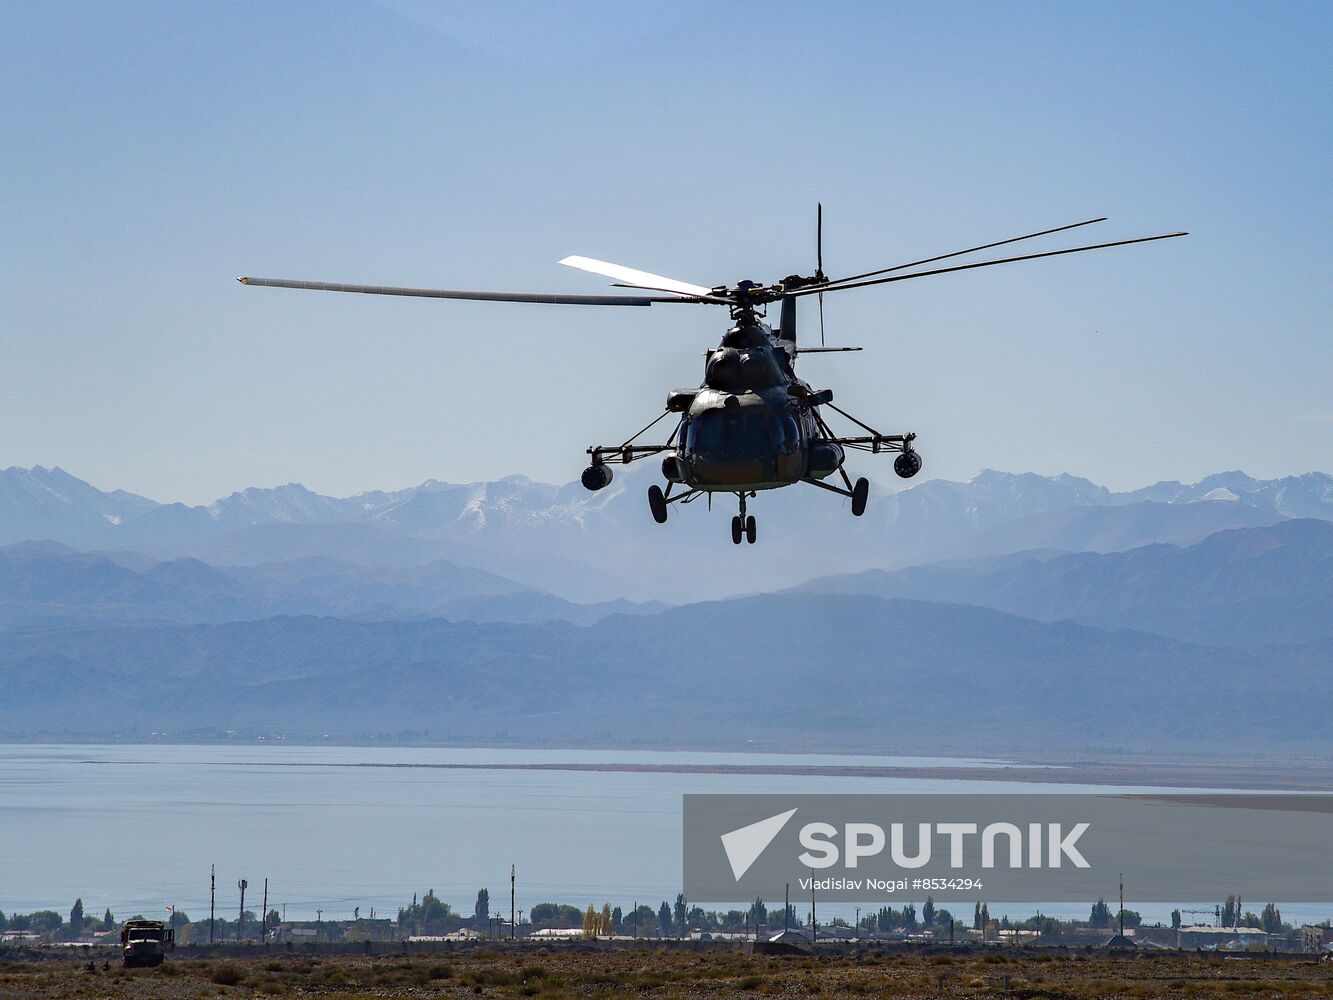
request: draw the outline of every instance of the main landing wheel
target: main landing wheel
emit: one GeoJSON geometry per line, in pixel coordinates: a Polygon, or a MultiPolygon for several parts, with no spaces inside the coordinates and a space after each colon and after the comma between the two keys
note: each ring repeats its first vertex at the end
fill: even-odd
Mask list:
{"type": "Polygon", "coordinates": [[[739,545],[741,542],[744,531],[742,519],[738,516],[733,516],[731,525],[732,533],[732,539],[733,543],[739,545]]]}
{"type": "Polygon", "coordinates": [[[868,500],[869,481],[865,478],[859,478],[854,485],[852,493],[852,503],[851,510],[854,516],[858,517],[864,514],[868,500]]]}
{"type": "Polygon", "coordinates": [[[751,515],[746,518],[745,523],[745,533],[746,539],[749,544],[755,544],[757,536],[757,527],[755,518],[751,515]]]}
{"type": "Polygon", "coordinates": [[[648,487],[648,500],[653,519],[659,524],[666,523],[668,516],[667,502],[661,488],[655,484],[648,487]]]}

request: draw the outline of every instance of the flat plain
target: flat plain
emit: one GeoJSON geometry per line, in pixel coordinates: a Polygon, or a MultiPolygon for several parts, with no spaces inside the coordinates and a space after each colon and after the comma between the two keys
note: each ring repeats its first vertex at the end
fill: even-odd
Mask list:
{"type": "Polygon", "coordinates": [[[81,998],[189,1000],[220,997],[312,996],[331,999],[418,998],[577,1000],[752,1000],[762,997],[837,999],[870,998],[1006,997],[1053,1000],[1128,997],[1333,997],[1333,963],[1304,956],[1223,955],[1194,953],[1113,954],[1092,952],[892,951],[810,955],[751,955],[736,947],[683,948],[639,945],[634,947],[568,946],[464,949],[430,955],[317,956],[274,954],[221,958],[171,958],[159,969],[121,969],[110,950],[95,956],[90,969],[88,955],[0,960],[0,996],[7,1000],[63,1000],[81,998]]]}

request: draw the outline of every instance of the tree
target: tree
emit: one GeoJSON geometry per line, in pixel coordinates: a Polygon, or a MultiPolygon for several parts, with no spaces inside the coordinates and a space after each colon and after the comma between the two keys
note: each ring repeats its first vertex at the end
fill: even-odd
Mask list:
{"type": "Polygon", "coordinates": [[[113,930],[115,926],[114,916],[108,907],[105,911],[101,924],[100,930],[105,931],[113,930]]]}
{"type": "Polygon", "coordinates": [[[421,920],[426,928],[435,928],[444,923],[451,915],[451,907],[439,899],[431,888],[421,900],[421,920]]]}
{"type": "Polygon", "coordinates": [[[917,929],[917,914],[914,904],[909,903],[902,909],[902,923],[904,928],[910,932],[917,929]]]}
{"type": "Polygon", "coordinates": [[[935,908],[933,897],[929,896],[922,908],[921,914],[923,927],[929,929],[934,926],[935,908]]]}
{"type": "Polygon", "coordinates": [[[677,895],[673,915],[678,932],[683,936],[688,933],[690,924],[688,917],[685,897],[683,893],[677,895]]]}
{"type": "Polygon", "coordinates": [[[82,930],[84,923],[84,907],[81,898],[77,898],[70,912],[69,919],[69,925],[71,933],[76,934],[82,930]]]}
{"type": "Polygon", "coordinates": [[[765,925],[768,923],[768,912],[764,903],[761,898],[757,898],[749,909],[748,916],[749,921],[757,926],[762,924],[765,925]]]}
{"type": "Polygon", "coordinates": [[[657,928],[657,917],[650,905],[641,903],[630,915],[629,920],[631,932],[637,935],[652,934],[657,928]]]}
{"type": "Polygon", "coordinates": [[[938,908],[935,910],[934,921],[935,926],[943,927],[947,932],[951,928],[954,923],[955,919],[951,911],[943,908],[938,908]]]}
{"type": "Polygon", "coordinates": [[[7,926],[7,920],[3,911],[0,909],[0,932],[6,931],[7,926]]]}
{"type": "Polygon", "coordinates": [[[988,903],[983,902],[981,909],[981,925],[980,929],[984,932],[990,923],[990,920],[988,908],[988,903]]]}
{"type": "Polygon", "coordinates": [[[63,919],[59,913],[51,910],[40,910],[28,915],[28,929],[39,934],[50,934],[59,930],[63,923],[63,919]]]}
{"type": "Polygon", "coordinates": [[[1134,928],[1140,926],[1141,922],[1141,914],[1137,911],[1125,909],[1120,911],[1120,915],[1123,919],[1123,925],[1127,928],[1134,928]]]}
{"type": "Polygon", "coordinates": [[[1238,909],[1238,901],[1235,895],[1228,895],[1222,907],[1221,918],[1221,926],[1236,926],[1239,916],[1238,909]]]}
{"type": "Polygon", "coordinates": [[[983,927],[981,911],[981,904],[979,900],[975,906],[974,912],[973,929],[975,930],[979,930],[983,927]]]}
{"type": "Polygon", "coordinates": [[[622,916],[623,917],[622,909],[618,906],[612,910],[612,925],[613,931],[624,931],[622,916]]]}
{"type": "Polygon", "coordinates": [[[1178,930],[1182,925],[1182,915],[1180,909],[1173,909],[1171,916],[1171,925],[1174,930],[1178,930]]]}
{"type": "Polygon", "coordinates": [[[489,919],[490,912],[489,903],[489,891],[485,887],[479,890],[474,908],[474,915],[478,921],[483,921],[489,919]]]}
{"type": "Polygon", "coordinates": [[[1111,912],[1108,906],[1102,898],[1099,898],[1097,902],[1092,905],[1089,920],[1089,926],[1096,928],[1106,928],[1110,926],[1111,922],[1111,912]]]}
{"type": "Polygon", "coordinates": [[[659,927],[663,936],[669,935],[672,931],[672,913],[671,906],[664,900],[659,909],[657,916],[659,927]]]}
{"type": "Polygon", "coordinates": [[[191,922],[187,912],[173,909],[169,919],[169,926],[175,928],[179,928],[191,922]]]}
{"type": "Polygon", "coordinates": [[[536,927],[576,928],[582,926],[583,912],[571,905],[545,902],[536,904],[529,910],[529,920],[536,927]]]}
{"type": "Polygon", "coordinates": [[[277,908],[272,908],[267,915],[267,926],[270,928],[276,928],[282,923],[281,914],[277,908]]]}
{"type": "Polygon", "coordinates": [[[1260,925],[1265,932],[1272,934],[1282,933],[1283,924],[1280,912],[1274,903],[1270,902],[1264,908],[1260,916],[1260,925]]]}

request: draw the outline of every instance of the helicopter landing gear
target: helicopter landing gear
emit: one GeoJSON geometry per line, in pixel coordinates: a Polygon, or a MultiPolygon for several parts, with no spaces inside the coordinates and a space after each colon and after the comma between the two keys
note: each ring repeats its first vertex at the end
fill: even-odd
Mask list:
{"type": "Polygon", "coordinates": [[[732,543],[739,545],[743,539],[753,545],[757,539],[757,526],[755,517],[751,515],[744,518],[737,516],[732,517],[732,543]]]}
{"type": "Polygon", "coordinates": [[[661,488],[654,483],[648,490],[648,501],[652,515],[656,523],[663,524],[668,520],[667,500],[661,488]]]}
{"type": "Polygon", "coordinates": [[[863,477],[857,480],[852,490],[851,499],[852,499],[851,510],[853,515],[859,517],[863,515],[867,506],[869,486],[868,480],[863,477]]]}
{"type": "Polygon", "coordinates": [[[746,514],[746,505],[747,493],[738,494],[740,503],[740,514],[733,517],[731,526],[733,544],[739,545],[743,538],[750,544],[754,544],[757,539],[757,525],[754,516],[746,514]]]}

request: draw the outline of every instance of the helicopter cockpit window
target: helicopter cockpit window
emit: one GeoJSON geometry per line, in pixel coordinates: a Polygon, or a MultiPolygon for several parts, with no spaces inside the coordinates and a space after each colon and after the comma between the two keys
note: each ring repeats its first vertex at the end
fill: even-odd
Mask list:
{"type": "Polygon", "coordinates": [[[740,409],[725,409],[708,412],[692,419],[687,440],[687,450],[702,457],[728,461],[761,459],[779,450],[788,450],[784,429],[778,417],[770,412],[750,412],[740,409]]]}

